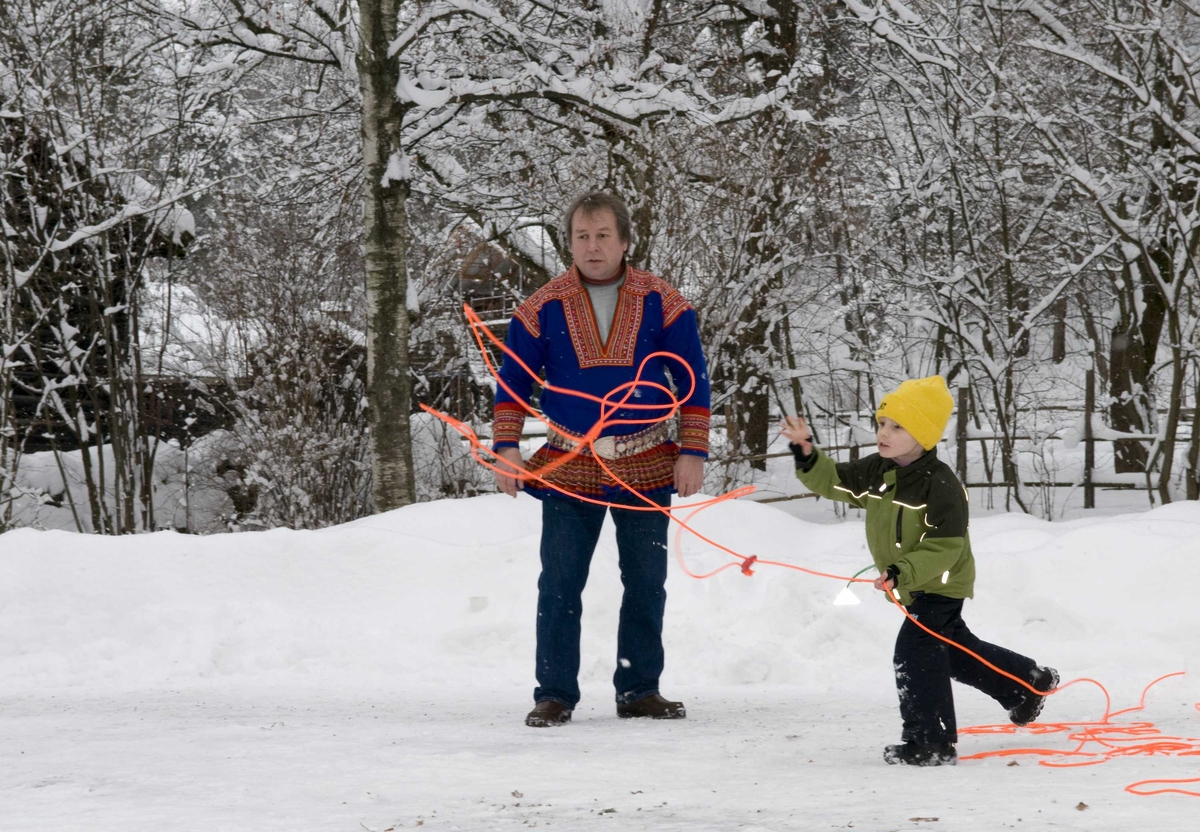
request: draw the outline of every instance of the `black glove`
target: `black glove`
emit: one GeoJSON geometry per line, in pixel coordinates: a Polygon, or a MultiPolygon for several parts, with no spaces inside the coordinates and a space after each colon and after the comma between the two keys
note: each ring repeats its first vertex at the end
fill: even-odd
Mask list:
{"type": "Polygon", "coordinates": [[[812,447],[812,452],[808,454],[804,453],[800,445],[794,443],[790,443],[789,448],[794,456],[796,468],[803,472],[809,471],[815,462],[817,455],[816,448],[812,447]]]}

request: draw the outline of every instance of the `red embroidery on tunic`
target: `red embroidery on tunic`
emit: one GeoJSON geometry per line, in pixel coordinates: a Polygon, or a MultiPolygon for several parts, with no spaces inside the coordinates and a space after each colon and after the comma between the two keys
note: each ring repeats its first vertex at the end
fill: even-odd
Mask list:
{"type": "Polygon", "coordinates": [[[626,280],[620,289],[607,344],[601,341],[589,295],[585,288],[572,297],[563,299],[563,307],[573,345],[581,368],[604,366],[632,366],[639,331],[643,315],[644,298],[628,288],[631,269],[627,269],[626,280]]]}
{"type": "Polygon", "coordinates": [[[710,420],[710,412],[708,408],[689,406],[681,406],[680,411],[680,444],[682,448],[707,454],[709,450],[710,420]]]}
{"type": "Polygon", "coordinates": [[[641,273],[646,275],[651,285],[650,290],[659,292],[662,298],[663,329],[669,327],[681,314],[693,308],[679,291],[661,279],[645,273],[641,273]]]}
{"type": "Polygon", "coordinates": [[[502,443],[519,443],[523,432],[526,414],[525,408],[514,402],[499,402],[494,407],[493,434],[493,444],[502,443]]]}
{"type": "Polygon", "coordinates": [[[552,280],[533,294],[518,309],[514,315],[534,338],[541,334],[539,315],[544,305],[556,299],[561,302],[574,349],[581,368],[604,366],[633,366],[638,334],[642,324],[645,297],[654,291],[661,295],[664,329],[691,307],[678,291],[663,280],[649,273],[627,266],[625,281],[621,286],[607,344],[601,342],[589,296],[573,265],[567,272],[552,280]]]}
{"type": "MultiPolygon", "coordinates": [[[[613,460],[606,460],[605,465],[624,483],[642,494],[671,488],[674,482],[674,467],[679,448],[672,442],[668,441],[637,455],[613,460]]],[[[546,475],[545,480],[572,494],[602,499],[606,496],[622,489],[600,466],[592,455],[580,455],[546,475]]],[[[562,457],[565,453],[544,444],[529,460],[528,467],[534,471],[562,457]]],[[[534,488],[545,489],[541,483],[534,483],[534,488]]]]}
{"type": "Polygon", "coordinates": [[[561,300],[572,295],[585,291],[573,268],[567,272],[553,279],[536,291],[518,307],[514,315],[534,338],[541,337],[539,316],[542,308],[548,303],[554,300],[561,300]]]}

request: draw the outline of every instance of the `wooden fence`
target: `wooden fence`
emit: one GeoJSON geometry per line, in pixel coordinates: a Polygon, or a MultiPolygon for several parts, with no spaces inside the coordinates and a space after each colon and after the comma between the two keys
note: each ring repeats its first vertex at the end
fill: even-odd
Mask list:
{"type": "MultiPolygon", "coordinates": [[[[1084,454],[1082,481],[1022,480],[1018,485],[1043,488],[1058,487],[1067,488],[1082,487],[1085,508],[1094,508],[1096,489],[1151,490],[1157,487],[1153,473],[1135,475],[1145,481],[1128,480],[1109,482],[1096,480],[1096,443],[1122,440],[1152,442],[1159,438],[1155,434],[1110,433],[1106,436],[1096,437],[1093,419],[1096,414],[1095,401],[1095,373],[1089,369],[1086,378],[1081,437],[1084,454]]],[[[994,434],[983,435],[971,429],[971,415],[967,388],[958,388],[955,428],[955,467],[960,481],[968,488],[1015,488],[1019,483],[1001,480],[973,481],[969,478],[968,443],[998,441],[1001,437],[994,434]]],[[[725,457],[724,462],[750,462],[791,456],[790,452],[725,457]]],[[[875,448],[874,443],[821,446],[824,451],[850,450],[853,458],[859,450],[875,448]]],[[[757,502],[769,503],[814,497],[813,493],[761,499],[757,502]]],[[[1195,430],[1195,409],[1184,412],[1181,422],[1190,423],[1190,430],[1195,430]]],[[[1049,434],[1038,438],[1042,440],[1064,440],[1064,436],[1049,434]]],[[[1010,436],[1011,441],[1031,440],[1029,435],[1010,436]]],[[[1038,410],[1058,410],[1070,412],[1070,407],[1046,407],[1038,410]]],[[[1190,440],[1190,435],[1178,437],[1181,441],[1190,440]]],[[[861,418],[863,414],[848,414],[861,418]]]]}

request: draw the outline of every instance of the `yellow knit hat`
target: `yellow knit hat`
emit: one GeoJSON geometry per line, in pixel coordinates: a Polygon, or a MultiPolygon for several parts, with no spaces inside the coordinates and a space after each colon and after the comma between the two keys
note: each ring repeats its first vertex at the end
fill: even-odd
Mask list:
{"type": "Polygon", "coordinates": [[[904,381],[895,391],[885,396],[876,412],[876,419],[887,417],[899,424],[927,450],[932,449],[942,437],[954,407],[954,401],[945,381],[939,374],[929,377],[904,381]]]}

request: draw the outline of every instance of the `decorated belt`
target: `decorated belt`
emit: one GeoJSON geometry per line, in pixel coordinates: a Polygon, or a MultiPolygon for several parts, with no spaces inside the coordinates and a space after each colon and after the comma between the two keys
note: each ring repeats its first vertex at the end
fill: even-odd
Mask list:
{"type": "MultiPolygon", "coordinates": [[[[606,436],[596,439],[591,446],[596,456],[609,460],[632,456],[654,447],[668,440],[670,436],[668,423],[664,421],[654,425],[642,431],[620,436],[606,436]]],[[[547,444],[560,451],[572,451],[579,445],[583,438],[550,425],[547,432],[547,444]]],[[[582,453],[588,453],[588,449],[584,448],[582,453]]]]}

